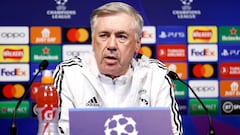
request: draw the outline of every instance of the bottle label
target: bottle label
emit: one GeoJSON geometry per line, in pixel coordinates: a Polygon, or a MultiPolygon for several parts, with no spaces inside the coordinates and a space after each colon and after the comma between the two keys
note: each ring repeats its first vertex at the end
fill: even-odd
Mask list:
{"type": "Polygon", "coordinates": [[[48,107],[37,108],[38,118],[39,123],[38,134],[51,133],[58,132],[58,119],[59,109],[56,107],[46,106],[48,107]]]}

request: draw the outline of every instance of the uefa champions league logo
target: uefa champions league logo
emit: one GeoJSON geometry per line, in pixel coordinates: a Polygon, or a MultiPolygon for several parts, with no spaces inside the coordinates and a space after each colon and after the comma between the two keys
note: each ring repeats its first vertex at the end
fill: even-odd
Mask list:
{"type": "Polygon", "coordinates": [[[183,5],[188,5],[188,6],[194,1],[192,0],[179,0],[181,1],[183,5]]]}
{"type": "Polygon", "coordinates": [[[69,1],[67,0],[55,0],[56,4],[59,5],[64,5],[69,1]]]}
{"type": "MultiPolygon", "coordinates": [[[[56,5],[55,9],[50,9],[46,11],[46,14],[50,16],[51,16],[51,18],[55,20],[58,19],[70,19],[77,14],[77,11],[75,10],[71,10],[67,9],[66,3],[67,5],[68,1],[69,0],[53,0],[57,6],[56,5]]],[[[70,0],[69,2],[71,2],[70,0]]]]}
{"type": "Polygon", "coordinates": [[[110,118],[107,119],[104,126],[105,128],[105,135],[138,135],[138,131],[136,129],[136,122],[132,119],[134,118],[124,116],[123,114],[117,114],[119,115],[114,115],[110,118]]]}

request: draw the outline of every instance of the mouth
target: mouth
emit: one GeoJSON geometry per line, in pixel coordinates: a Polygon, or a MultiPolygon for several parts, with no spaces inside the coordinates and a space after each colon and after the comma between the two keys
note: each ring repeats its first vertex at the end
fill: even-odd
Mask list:
{"type": "Polygon", "coordinates": [[[118,59],[116,57],[112,56],[108,56],[104,57],[104,59],[106,63],[106,64],[111,65],[113,65],[117,63],[118,61],[118,59]]]}

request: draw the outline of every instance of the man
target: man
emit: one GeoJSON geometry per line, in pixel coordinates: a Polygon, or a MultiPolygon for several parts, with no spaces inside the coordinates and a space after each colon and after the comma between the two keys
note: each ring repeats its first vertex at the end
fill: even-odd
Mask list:
{"type": "Polygon", "coordinates": [[[91,24],[93,53],[87,54],[83,54],[80,56],[63,62],[57,67],[54,74],[55,84],[59,92],[60,98],[61,113],[59,123],[60,128],[64,134],[68,134],[69,130],[68,115],[68,109],[71,108],[96,107],[170,107],[171,113],[172,130],[174,134],[183,134],[180,114],[178,111],[178,106],[175,100],[174,93],[171,80],[166,75],[168,71],[165,65],[157,60],[148,58],[140,55],[137,56],[141,42],[141,36],[143,24],[143,20],[139,13],[132,7],[124,3],[118,2],[113,2],[104,5],[94,10],[91,16],[91,24]]]}

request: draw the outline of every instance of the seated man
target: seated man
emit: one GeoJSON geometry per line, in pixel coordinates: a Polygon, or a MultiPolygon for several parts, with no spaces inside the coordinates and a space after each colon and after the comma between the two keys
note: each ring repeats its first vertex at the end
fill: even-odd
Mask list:
{"type": "Polygon", "coordinates": [[[150,59],[144,56],[138,54],[141,43],[141,38],[143,23],[143,19],[139,13],[131,6],[120,2],[111,2],[113,3],[108,3],[94,10],[91,16],[90,24],[91,23],[93,53],[83,54],[81,56],[67,60],[59,64],[54,72],[55,84],[60,96],[60,103],[61,111],[59,123],[59,126],[63,134],[69,134],[69,123],[68,108],[74,108],[97,107],[170,107],[171,114],[172,130],[174,134],[179,135],[183,133],[181,120],[171,81],[167,75],[168,71],[167,67],[162,63],[155,59],[150,59]]]}

